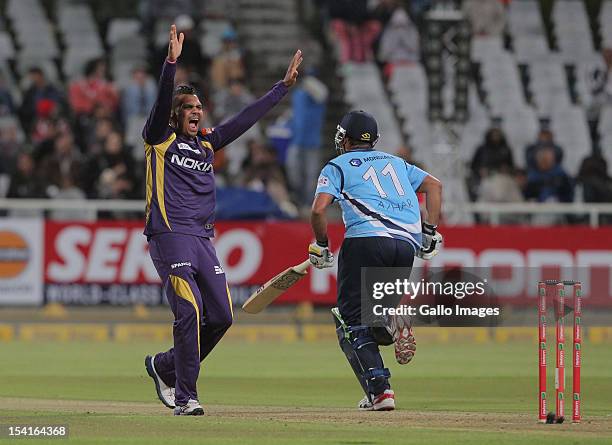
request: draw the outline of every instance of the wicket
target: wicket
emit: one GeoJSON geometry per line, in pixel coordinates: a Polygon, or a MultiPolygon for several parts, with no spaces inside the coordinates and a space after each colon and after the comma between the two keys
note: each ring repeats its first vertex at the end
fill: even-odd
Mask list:
{"type": "Polygon", "coordinates": [[[581,397],[580,380],[582,336],[581,321],[582,298],[580,281],[545,280],[538,283],[538,325],[539,343],[538,347],[539,369],[539,421],[543,423],[560,423],[564,422],[565,364],[565,286],[572,286],[574,291],[573,355],[573,375],[572,422],[579,423],[581,419],[581,397]],[[555,378],[556,400],[556,413],[547,413],[547,378],[546,374],[547,366],[546,314],[547,286],[555,286],[557,298],[556,323],[556,359],[555,378]]]}

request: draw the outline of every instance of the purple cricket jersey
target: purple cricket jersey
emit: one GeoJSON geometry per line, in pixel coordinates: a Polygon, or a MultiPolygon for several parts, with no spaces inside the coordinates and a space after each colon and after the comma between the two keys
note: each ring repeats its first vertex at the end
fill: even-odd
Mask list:
{"type": "Polygon", "coordinates": [[[210,238],[214,236],[214,213],[216,201],[215,186],[213,166],[214,152],[231,143],[251,127],[283,98],[288,90],[282,81],[277,82],[270,91],[224,123],[213,129],[204,129],[194,138],[184,135],[178,135],[169,124],[172,102],[176,64],[165,61],[161,74],[157,100],[149,116],[143,131],[146,161],[146,224],[144,234],[150,236],[161,233],[180,233],[210,238]]]}

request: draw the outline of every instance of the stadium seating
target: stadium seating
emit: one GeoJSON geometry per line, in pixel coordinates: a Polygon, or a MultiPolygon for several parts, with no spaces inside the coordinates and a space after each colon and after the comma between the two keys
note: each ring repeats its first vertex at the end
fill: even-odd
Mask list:
{"type": "Polygon", "coordinates": [[[226,20],[214,19],[205,19],[200,24],[199,30],[201,35],[200,40],[200,47],[203,55],[207,57],[211,58],[221,50],[222,44],[222,33],[230,26],[230,22],[226,20]]]}
{"type": "Polygon", "coordinates": [[[555,135],[555,139],[564,149],[564,157],[563,166],[569,174],[573,176],[577,175],[581,162],[591,151],[591,146],[589,132],[584,110],[581,106],[572,106],[567,108],[563,108],[556,110],[552,113],[552,129],[555,135]]]}
{"type": "Polygon", "coordinates": [[[612,2],[608,1],[604,1],[602,5],[600,19],[600,27],[602,35],[602,46],[607,47],[612,47],[612,2]]]}
{"type": "Polygon", "coordinates": [[[391,105],[387,98],[378,69],[374,63],[368,63],[358,64],[350,63],[345,65],[343,70],[345,91],[345,101],[350,104],[352,109],[361,109],[368,110],[371,114],[375,116],[379,124],[379,132],[381,135],[379,143],[381,147],[386,147],[389,151],[394,151],[402,145],[402,139],[399,125],[393,113],[391,105]]]}
{"type": "Polygon", "coordinates": [[[139,35],[141,26],[139,19],[127,18],[114,18],[109,23],[106,37],[106,41],[109,47],[114,47],[119,42],[124,39],[133,37],[139,35]]]}
{"type": "Polygon", "coordinates": [[[549,50],[544,29],[541,18],[539,3],[535,0],[524,0],[522,1],[512,2],[508,7],[508,27],[509,31],[513,36],[513,46],[515,57],[519,63],[527,63],[538,59],[549,54],[549,50]]]}
{"type": "Polygon", "coordinates": [[[561,108],[568,108],[570,104],[569,89],[564,68],[560,61],[556,57],[551,55],[547,58],[534,61],[529,65],[530,81],[530,88],[533,95],[534,104],[539,113],[546,115],[550,115],[552,111],[561,108]]]}
{"type": "Polygon", "coordinates": [[[592,37],[584,3],[579,0],[562,0],[554,2],[552,17],[555,27],[555,32],[558,46],[564,61],[572,63],[576,61],[592,59],[594,53],[592,37]]]}
{"type": "Polygon", "coordinates": [[[600,118],[599,126],[599,130],[601,137],[601,146],[608,160],[612,160],[612,107],[607,107],[602,110],[600,118]]]}
{"type": "Polygon", "coordinates": [[[58,2],[57,9],[58,27],[63,36],[63,39],[66,46],[66,52],[63,61],[62,69],[68,79],[80,76],[86,63],[94,58],[104,56],[104,49],[93,14],[89,6],[85,4],[74,4],[67,2],[58,2]]]}

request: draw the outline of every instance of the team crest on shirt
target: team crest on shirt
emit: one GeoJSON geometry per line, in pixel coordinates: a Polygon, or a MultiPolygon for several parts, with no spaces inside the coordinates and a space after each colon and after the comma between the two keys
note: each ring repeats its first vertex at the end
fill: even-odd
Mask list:
{"type": "Polygon", "coordinates": [[[362,160],[358,159],[351,159],[349,162],[350,165],[355,167],[359,167],[362,163],[362,160]]]}
{"type": "Polygon", "coordinates": [[[202,153],[198,150],[193,148],[187,144],[183,143],[178,143],[178,149],[181,150],[186,150],[194,152],[199,154],[202,153]]]}
{"type": "Polygon", "coordinates": [[[329,184],[329,179],[325,176],[320,176],[318,180],[318,185],[321,186],[328,186],[329,184]]]}

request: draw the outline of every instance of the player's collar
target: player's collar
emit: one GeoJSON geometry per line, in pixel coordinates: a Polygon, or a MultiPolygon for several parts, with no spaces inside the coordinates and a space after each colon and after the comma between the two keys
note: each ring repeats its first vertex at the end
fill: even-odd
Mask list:
{"type": "Polygon", "coordinates": [[[362,148],[351,149],[345,153],[355,152],[359,152],[374,151],[374,148],[372,147],[367,147],[369,148],[364,147],[362,148]]]}

